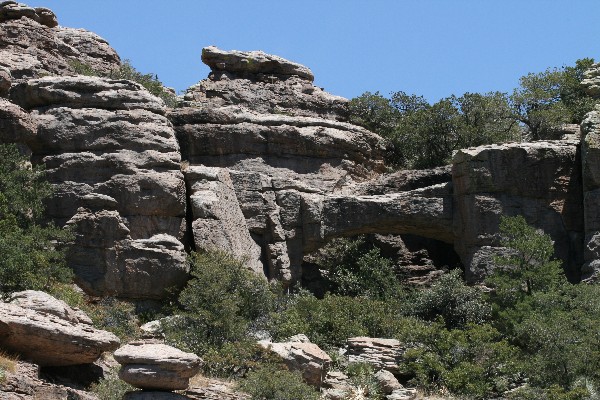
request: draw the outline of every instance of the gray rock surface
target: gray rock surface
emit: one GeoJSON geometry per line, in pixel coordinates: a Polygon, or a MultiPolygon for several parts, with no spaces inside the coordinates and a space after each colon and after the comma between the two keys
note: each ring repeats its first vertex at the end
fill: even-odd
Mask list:
{"type": "Polygon", "coordinates": [[[271,351],[281,357],[284,363],[289,369],[301,372],[304,379],[308,384],[319,387],[325,378],[328,369],[332,361],[328,354],[322,350],[315,344],[308,342],[289,342],[275,343],[268,341],[258,341],[260,346],[271,351]]]}
{"type": "Polygon", "coordinates": [[[581,188],[581,161],[577,142],[563,141],[551,141],[484,146],[459,151],[454,155],[452,174],[455,207],[454,220],[455,249],[463,260],[467,280],[477,281],[490,272],[493,255],[499,251],[500,244],[499,225],[501,216],[523,215],[526,221],[550,235],[555,242],[556,256],[565,262],[564,267],[568,277],[573,281],[578,281],[583,257],[581,244],[583,239],[583,200],[581,188]]]}
{"type": "Polygon", "coordinates": [[[347,340],[347,355],[350,363],[367,363],[372,365],[376,369],[382,369],[393,374],[399,372],[398,365],[406,348],[397,340],[384,338],[354,337],[347,340]]]}
{"type": "Polygon", "coordinates": [[[13,2],[4,1],[0,7],[0,66],[5,66],[16,80],[23,80],[29,78],[35,78],[45,75],[74,75],[74,63],[82,63],[101,73],[106,73],[120,66],[120,58],[104,39],[95,34],[83,30],[58,27],[56,17],[51,10],[43,8],[34,8],[13,2]]]}
{"type": "Polygon", "coordinates": [[[82,324],[93,325],[92,320],[81,310],[76,308],[72,308],[63,301],[59,300],[48,294],[41,291],[28,290],[19,292],[12,294],[10,302],[23,308],[35,311],[42,314],[53,315],[72,323],[77,324],[82,324]]]}
{"type": "Polygon", "coordinates": [[[20,107],[6,99],[0,98],[0,143],[30,143],[36,134],[37,125],[28,113],[20,107]]]}
{"type": "Polygon", "coordinates": [[[189,379],[199,371],[202,359],[191,353],[187,353],[170,346],[159,343],[133,342],[118,349],[114,354],[114,359],[122,365],[119,376],[124,381],[136,387],[147,390],[179,390],[186,389],[189,384],[189,379]]]}
{"type": "Polygon", "coordinates": [[[164,110],[163,102],[132,82],[84,77],[54,77],[31,80],[13,87],[13,99],[32,109],[30,114],[37,129],[37,135],[28,143],[33,152],[32,161],[45,164],[48,179],[55,187],[54,197],[47,203],[47,214],[59,225],[69,224],[75,228],[76,236],[75,245],[69,250],[68,263],[74,269],[79,285],[91,294],[140,299],[147,298],[158,299],[166,295],[165,289],[182,285],[188,276],[183,243],[186,227],[186,187],[181,171],[179,147],[172,126],[162,114],[164,110]]]}
{"type": "Polygon", "coordinates": [[[581,84],[588,95],[600,98],[600,63],[595,63],[589,69],[584,72],[584,78],[581,82],[581,84]]]}
{"type": "Polygon", "coordinates": [[[12,83],[12,76],[10,72],[11,71],[4,67],[0,67],[0,97],[7,97],[12,83]]]}
{"type": "Polygon", "coordinates": [[[581,125],[581,147],[582,169],[585,235],[584,242],[584,264],[582,268],[582,279],[597,281],[600,273],[600,215],[598,211],[600,207],[600,109],[598,105],[597,109],[587,114],[581,125]]]}
{"type": "Polygon", "coordinates": [[[253,51],[245,52],[233,50],[229,51],[221,50],[214,46],[209,46],[202,49],[202,61],[214,71],[225,71],[243,75],[255,75],[259,74],[281,76],[297,76],[311,82],[315,79],[310,69],[300,64],[289,61],[277,56],[267,54],[261,51],[253,51]]]}
{"type": "Polygon", "coordinates": [[[16,304],[0,303],[0,348],[18,354],[21,358],[32,361],[39,365],[60,366],[93,363],[104,351],[111,351],[117,348],[119,344],[119,339],[111,333],[95,329],[88,324],[74,323],[49,313],[24,308],[16,304]]]}

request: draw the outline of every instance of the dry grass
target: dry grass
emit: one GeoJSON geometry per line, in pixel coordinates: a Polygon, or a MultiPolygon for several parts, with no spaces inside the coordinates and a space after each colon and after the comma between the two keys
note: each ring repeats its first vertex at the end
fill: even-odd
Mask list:
{"type": "Polygon", "coordinates": [[[0,384],[3,384],[6,380],[6,372],[12,373],[16,372],[17,366],[17,359],[2,352],[0,352],[0,384]]]}

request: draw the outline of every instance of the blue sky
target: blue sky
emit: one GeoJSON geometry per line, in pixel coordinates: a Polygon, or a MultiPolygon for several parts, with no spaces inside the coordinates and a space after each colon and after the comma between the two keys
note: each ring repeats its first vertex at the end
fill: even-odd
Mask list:
{"type": "Polygon", "coordinates": [[[529,72],[540,72],[549,67],[571,65],[579,58],[590,57],[600,60],[600,0],[369,0],[226,0],[101,0],[35,0],[27,4],[53,8],[61,25],[91,30],[105,38],[124,59],[129,59],[139,71],[156,73],[166,85],[182,90],[207,76],[209,70],[200,60],[201,48],[212,44],[224,49],[261,50],[307,65],[316,76],[315,83],[332,93],[350,98],[367,91],[379,91],[385,95],[400,90],[425,96],[430,101],[465,92],[509,91],[518,85],[518,78],[529,72]]]}

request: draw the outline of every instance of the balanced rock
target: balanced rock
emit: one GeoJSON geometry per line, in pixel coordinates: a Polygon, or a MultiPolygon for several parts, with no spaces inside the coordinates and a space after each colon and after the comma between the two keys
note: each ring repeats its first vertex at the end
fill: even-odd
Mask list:
{"type": "Polygon", "coordinates": [[[311,82],[315,79],[310,69],[300,64],[289,61],[277,56],[267,54],[261,51],[255,51],[245,52],[233,50],[234,51],[224,51],[212,46],[202,49],[202,61],[213,70],[231,72],[242,75],[253,75],[260,74],[280,76],[297,76],[311,82]]]}
{"type": "Polygon", "coordinates": [[[43,366],[62,366],[91,363],[95,361],[103,352],[115,350],[119,345],[119,339],[112,333],[96,329],[85,323],[73,322],[57,316],[52,313],[57,312],[64,315],[55,304],[47,307],[34,306],[45,311],[39,311],[24,308],[16,304],[0,303],[0,348],[20,355],[23,359],[27,359],[43,366]]]}
{"type": "Polygon", "coordinates": [[[259,341],[258,343],[264,348],[269,350],[281,357],[286,366],[292,370],[300,371],[305,381],[309,384],[316,386],[320,386],[326,375],[329,367],[332,361],[328,354],[319,348],[316,344],[304,341],[275,343],[268,341],[259,341]]]}
{"type": "Polygon", "coordinates": [[[118,376],[124,381],[136,387],[147,390],[182,390],[187,388],[189,384],[189,379],[199,371],[202,360],[194,354],[184,352],[173,347],[161,343],[133,342],[115,351],[114,357],[122,366],[118,376]]]}
{"type": "Polygon", "coordinates": [[[53,315],[70,322],[91,325],[93,324],[92,320],[82,311],[76,308],[72,308],[63,301],[59,300],[48,294],[41,291],[28,290],[14,293],[11,297],[11,303],[42,314],[53,315]]]}

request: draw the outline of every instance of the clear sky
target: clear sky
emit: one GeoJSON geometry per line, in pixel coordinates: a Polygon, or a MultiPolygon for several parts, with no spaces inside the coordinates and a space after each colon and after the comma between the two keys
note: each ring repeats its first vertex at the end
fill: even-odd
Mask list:
{"type": "Polygon", "coordinates": [[[206,77],[209,70],[200,60],[202,46],[215,45],[222,49],[261,50],[301,63],[311,68],[316,78],[315,83],[333,94],[351,98],[368,91],[379,91],[384,95],[400,90],[425,96],[430,101],[465,92],[510,91],[518,85],[518,78],[529,72],[540,72],[549,67],[571,65],[579,58],[590,57],[600,60],[600,0],[253,0],[22,0],[33,6],[44,6],[54,10],[61,25],[91,30],[103,37],[115,48],[123,59],[129,59],[139,71],[156,73],[165,84],[180,91],[206,77]]]}

